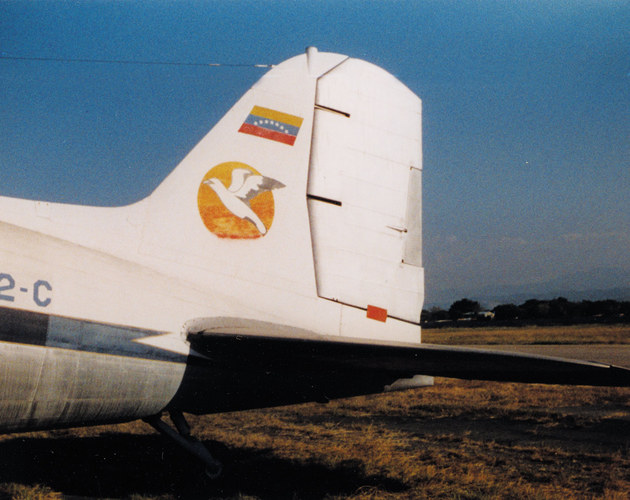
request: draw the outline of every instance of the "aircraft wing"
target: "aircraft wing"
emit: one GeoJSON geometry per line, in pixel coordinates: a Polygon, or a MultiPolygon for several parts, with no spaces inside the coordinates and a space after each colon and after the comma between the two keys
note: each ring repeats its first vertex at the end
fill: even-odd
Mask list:
{"type": "MultiPolygon", "coordinates": [[[[377,342],[345,339],[323,336],[303,330],[259,321],[230,318],[215,318],[202,321],[189,330],[188,337],[192,348],[209,363],[213,365],[219,379],[220,373],[230,371],[251,384],[249,388],[258,387],[258,395],[264,400],[263,391],[268,393],[267,405],[316,400],[323,401],[339,397],[380,392],[397,380],[413,377],[417,374],[479,380],[558,384],[608,386],[630,386],[630,370],[606,364],[527,354],[450,346],[377,342]]],[[[264,406],[265,401],[257,401],[264,406]]]]}

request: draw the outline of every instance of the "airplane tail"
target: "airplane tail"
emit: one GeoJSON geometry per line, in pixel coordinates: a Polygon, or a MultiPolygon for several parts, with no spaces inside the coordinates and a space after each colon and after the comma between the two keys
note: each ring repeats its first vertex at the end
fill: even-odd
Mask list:
{"type": "MultiPolygon", "coordinates": [[[[281,63],[261,78],[231,109],[148,198],[128,207],[102,208],[46,204],[33,207],[14,206],[13,218],[17,223],[149,267],[207,293],[205,311],[198,308],[180,312],[183,317],[246,317],[344,336],[419,341],[419,321],[423,298],[423,273],[421,253],[421,102],[411,91],[386,71],[361,60],[308,48],[306,53],[281,63]],[[213,300],[218,291],[225,301],[213,300]]],[[[8,201],[2,200],[2,216],[11,212],[8,201]]]]}
{"type": "MultiPolygon", "coordinates": [[[[309,48],[306,53],[276,66],[249,90],[150,197],[149,216],[142,251],[181,260],[189,256],[192,265],[213,261],[213,267],[280,288],[330,301],[345,312],[345,325],[350,335],[365,335],[374,323],[392,318],[418,325],[423,299],[423,273],[421,251],[421,100],[388,72],[366,62],[309,48]]],[[[406,340],[419,340],[417,325],[411,334],[401,335],[406,340]]],[[[335,328],[344,336],[344,320],[337,317],[335,328]]]]}

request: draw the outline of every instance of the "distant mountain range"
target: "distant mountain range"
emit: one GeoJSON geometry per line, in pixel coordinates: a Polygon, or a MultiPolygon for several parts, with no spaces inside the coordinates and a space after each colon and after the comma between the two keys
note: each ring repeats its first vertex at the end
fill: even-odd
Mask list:
{"type": "Polygon", "coordinates": [[[490,309],[499,304],[510,303],[519,304],[529,299],[535,299],[546,300],[558,297],[563,297],[571,301],[612,299],[617,300],[630,300],[630,270],[615,268],[598,268],[587,271],[581,271],[560,276],[546,282],[509,285],[490,285],[477,288],[458,288],[444,289],[427,287],[426,292],[425,309],[436,306],[446,309],[455,301],[464,298],[479,301],[483,307],[490,309]]]}

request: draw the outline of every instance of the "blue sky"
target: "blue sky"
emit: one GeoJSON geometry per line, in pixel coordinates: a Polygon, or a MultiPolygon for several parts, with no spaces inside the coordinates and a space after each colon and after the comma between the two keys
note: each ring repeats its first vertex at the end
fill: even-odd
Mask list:
{"type": "MultiPolygon", "coordinates": [[[[615,0],[587,1],[391,1],[230,1],[72,2],[0,1],[0,55],[68,59],[241,63],[276,63],[302,52],[308,45],[369,60],[394,74],[423,99],[425,264],[429,302],[439,289],[471,290],[489,285],[541,282],[578,270],[607,268],[630,269],[630,3],[615,0]]],[[[0,59],[0,121],[0,195],[110,206],[132,202],[150,193],[218,119],[266,70],[247,67],[215,67],[52,62],[0,59]]]]}

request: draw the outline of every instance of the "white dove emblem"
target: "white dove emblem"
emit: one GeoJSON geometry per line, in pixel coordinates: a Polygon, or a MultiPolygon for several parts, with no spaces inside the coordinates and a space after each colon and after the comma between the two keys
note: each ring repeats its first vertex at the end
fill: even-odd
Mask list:
{"type": "Polygon", "coordinates": [[[259,217],[250,207],[250,200],[263,192],[286,187],[283,183],[271,178],[256,174],[244,168],[235,168],[231,174],[231,184],[227,189],[222,181],[214,176],[202,182],[212,188],[227,210],[237,217],[250,221],[262,235],[266,235],[267,229],[259,217]]]}

